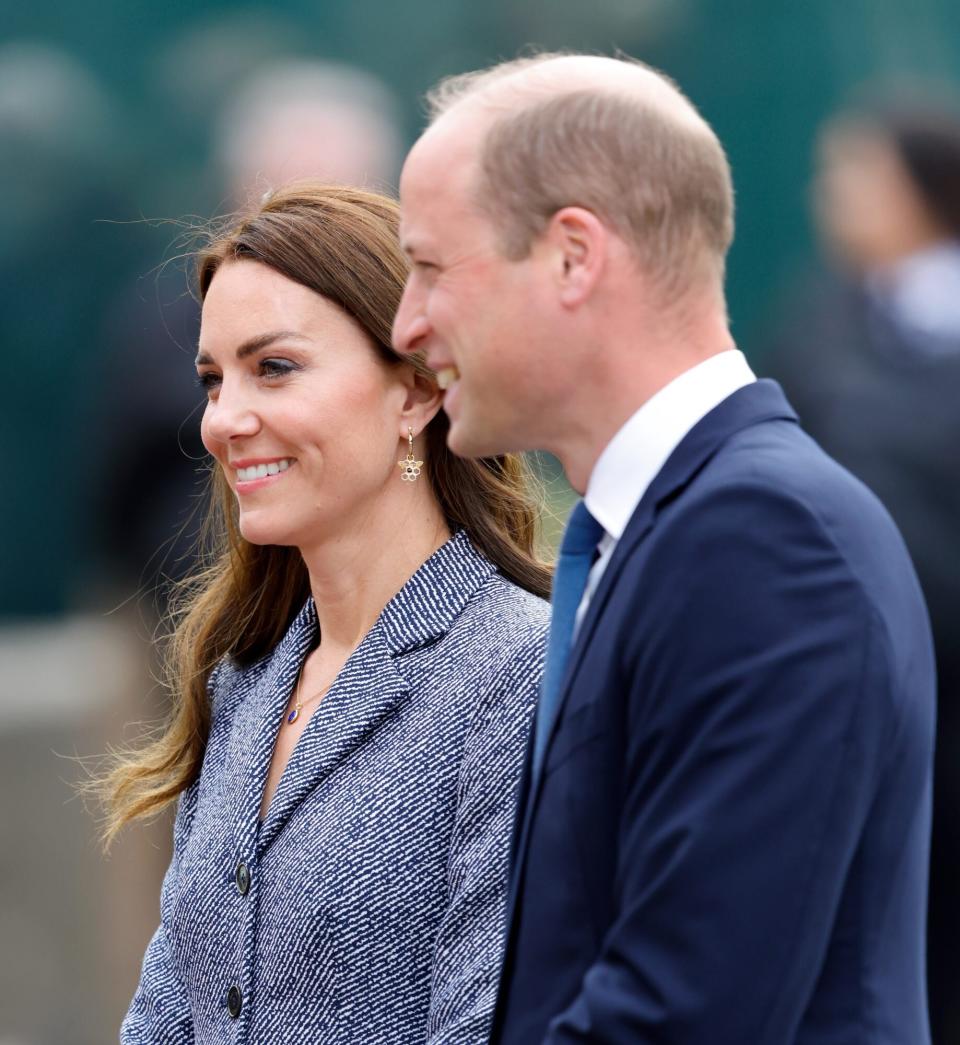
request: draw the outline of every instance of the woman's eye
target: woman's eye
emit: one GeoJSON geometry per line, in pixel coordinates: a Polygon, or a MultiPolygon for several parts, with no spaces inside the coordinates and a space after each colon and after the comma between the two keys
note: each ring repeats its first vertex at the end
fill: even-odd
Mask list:
{"type": "Polygon", "coordinates": [[[205,372],[197,375],[196,383],[208,393],[219,385],[221,380],[220,376],[212,372],[205,372]]]}
{"type": "Polygon", "coordinates": [[[267,358],[260,361],[259,365],[259,369],[262,375],[266,377],[275,377],[284,376],[300,368],[295,364],[287,360],[267,358]]]}

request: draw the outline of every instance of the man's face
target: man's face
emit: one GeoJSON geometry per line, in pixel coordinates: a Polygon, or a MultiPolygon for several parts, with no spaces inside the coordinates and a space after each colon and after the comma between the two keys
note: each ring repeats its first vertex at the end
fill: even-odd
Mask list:
{"type": "Polygon", "coordinates": [[[405,165],[400,188],[402,211],[401,239],[413,265],[393,328],[393,342],[399,352],[423,351],[446,391],[444,405],[451,422],[448,444],[458,455],[476,457],[541,447],[536,428],[544,391],[540,346],[545,343],[545,325],[549,318],[545,266],[536,253],[515,263],[502,255],[494,227],[475,201],[475,149],[482,133],[475,122],[460,116],[452,125],[442,119],[416,144],[405,165]]]}

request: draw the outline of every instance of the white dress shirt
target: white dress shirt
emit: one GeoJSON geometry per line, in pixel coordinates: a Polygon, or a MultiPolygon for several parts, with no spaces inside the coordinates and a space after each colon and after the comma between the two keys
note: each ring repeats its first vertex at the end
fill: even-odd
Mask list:
{"type": "Polygon", "coordinates": [[[589,478],[584,499],[588,510],[606,531],[598,544],[599,556],[592,568],[578,609],[575,626],[578,630],[593,595],[617,544],[642,497],[673,451],[696,424],[732,393],[757,380],[741,351],[730,349],[713,356],[680,375],[661,389],[638,409],[622,427],[602,452],[589,478]]]}

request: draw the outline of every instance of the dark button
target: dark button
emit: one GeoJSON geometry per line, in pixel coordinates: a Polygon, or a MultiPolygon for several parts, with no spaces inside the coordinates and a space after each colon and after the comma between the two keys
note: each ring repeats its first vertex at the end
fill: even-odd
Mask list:
{"type": "Polygon", "coordinates": [[[238,890],[241,895],[246,895],[249,890],[251,881],[250,872],[245,862],[240,861],[237,866],[235,875],[236,885],[238,890]]]}
{"type": "Polygon", "coordinates": [[[242,1007],[242,995],[240,989],[235,985],[230,987],[227,993],[227,1005],[229,1013],[232,1018],[238,1018],[242,1007]]]}

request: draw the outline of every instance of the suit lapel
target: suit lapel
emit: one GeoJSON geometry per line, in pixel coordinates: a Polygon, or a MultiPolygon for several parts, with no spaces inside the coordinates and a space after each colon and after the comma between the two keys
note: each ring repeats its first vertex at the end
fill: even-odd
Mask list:
{"type": "MultiPolygon", "coordinates": [[[[570,656],[561,690],[559,706],[548,738],[542,766],[547,765],[551,746],[563,717],[563,711],[584,656],[624,566],[634,551],[656,525],[658,514],[665,505],[680,495],[730,436],[748,426],[770,420],[798,420],[776,381],[760,380],[734,392],[697,423],[678,445],[643,495],[614,551],[589,605],[570,656]]],[[[542,771],[533,776],[528,756],[518,820],[520,824],[514,854],[511,905],[517,880],[521,873],[530,829],[543,777],[542,771]]]]}
{"type": "MultiPolygon", "coordinates": [[[[652,529],[663,506],[677,497],[696,476],[730,436],[745,427],[767,420],[781,419],[797,421],[797,417],[777,384],[769,380],[760,380],[733,393],[697,423],[678,445],[641,498],[603,574],[583,620],[567,665],[558,708],[547,743],[544,765],[574,679],[611,593],[627,560],[652,529]]],[[[539,779],[531,781],[534,795],[539,779]]]]}

